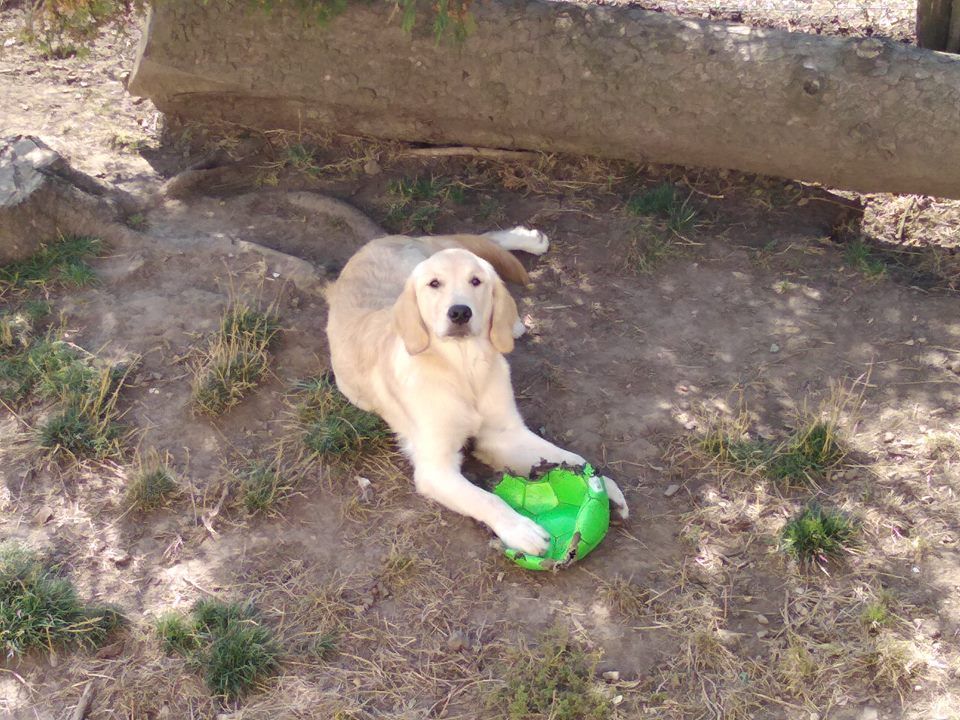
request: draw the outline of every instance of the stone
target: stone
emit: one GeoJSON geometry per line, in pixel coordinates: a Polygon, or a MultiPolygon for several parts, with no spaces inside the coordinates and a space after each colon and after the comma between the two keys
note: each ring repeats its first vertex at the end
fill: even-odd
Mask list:
{"type": "Polygon", "coordinates": [[[14,135],[0,138],[0,264],[21,260],[35,253],[40,245],[62,234],[92,235],[105,237],[117,220],[135,211],[140,206],[131,197],[102,184],[98,181],[73,169],[58,153],[34,136],[14,135]]]}
{"type": "Polygon", "coordinates": [[[605,681],[609,683],[617,683],[620,679],[620,675],[619,671],[607,671],[602,673],[602,676],[605,681]]]}
{"type": "Polygon", "coordinates": [[[764,615],[758,614],[755,619],[761,625],[765,626],[769,624],[768,618],[764,615]]]}
{"type": "Polygon", "coordinates": [[[680,487],[678,484],[671,484],[665,489],[663,493],[665,497],[671,497],[679,491],[680,487]]]}

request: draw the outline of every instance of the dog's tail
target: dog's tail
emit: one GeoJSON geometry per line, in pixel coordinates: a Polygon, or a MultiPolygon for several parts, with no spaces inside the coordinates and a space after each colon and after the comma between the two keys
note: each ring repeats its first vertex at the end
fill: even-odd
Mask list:
{"type": "Polygon", "coordinates": [[[436,250],[458,247],[465,249],[490,263],[503,280],[526,286],[530,284],[530,279],[526,270],[517,258],[509,251],[505,249],[489,238],[481,235],[458,234],[449,236],[432,237],[426,240],[438,246],[436,250]]]}

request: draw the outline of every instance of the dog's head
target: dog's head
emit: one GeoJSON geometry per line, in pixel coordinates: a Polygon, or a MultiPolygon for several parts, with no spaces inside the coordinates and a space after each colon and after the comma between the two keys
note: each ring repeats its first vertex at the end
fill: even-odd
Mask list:
{"type": "Polygon", "coordinates": [[[407,280],[404,290],[394,307],[394,326],[411,356],[423,352],[435,341],[453,341],[486,336],[498,352],[507,353],[514,349],[513,328],[518,318],[517,306],[491,264],[468,251],[459,248],[444,250],[421,262],[407,280]]]}

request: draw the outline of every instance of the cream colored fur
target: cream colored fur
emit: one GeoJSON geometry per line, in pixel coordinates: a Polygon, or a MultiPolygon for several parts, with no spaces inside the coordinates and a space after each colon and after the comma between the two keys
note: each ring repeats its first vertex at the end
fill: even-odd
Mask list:
{"type": "MultiPolygon", "coordinates": [[[[498,233],[417,238],[390,236],[367,243],[351,259],[326,293],[330,308],[327,330],[337,385],[351,402],[382,417],[396,434],[413,464],[417,491],[451,509],[487,524],[510,547],[539,556],[548,548],[547,532],[509,507],[501,499],[469,482],[461,473],[462,449],[469,438],[475,439],[475,455],[490,466],[525,475],[540,462],[581,464],[583,459],[540,438],[527,429],[517,409],[504,354],[510,352],[522,328],[517,309],[500,275],[517,282],[529,282],[525,270],[507,250],[521,250],[540,254],[548,248],[547,238],[537,231],[518,228],[498,233]],[[467,324],[453,324],[447,312],[453,306],[467,306],[473,314],[467,324]]],[[[609,495],[623,518],[628,514],[622,493],[613,481],[605,478],[609,495]]]]}

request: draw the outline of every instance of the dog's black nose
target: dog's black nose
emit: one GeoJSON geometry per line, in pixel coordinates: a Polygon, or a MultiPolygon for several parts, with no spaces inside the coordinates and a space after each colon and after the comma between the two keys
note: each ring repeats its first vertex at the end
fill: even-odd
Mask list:
{"type": "Polygon", "coordinates": [[[463,305],[452,305],[448,311],[448,317],[455,325],[462,325],[468,323],[472,316],[472,311],[469,306],[463,305]]]}

